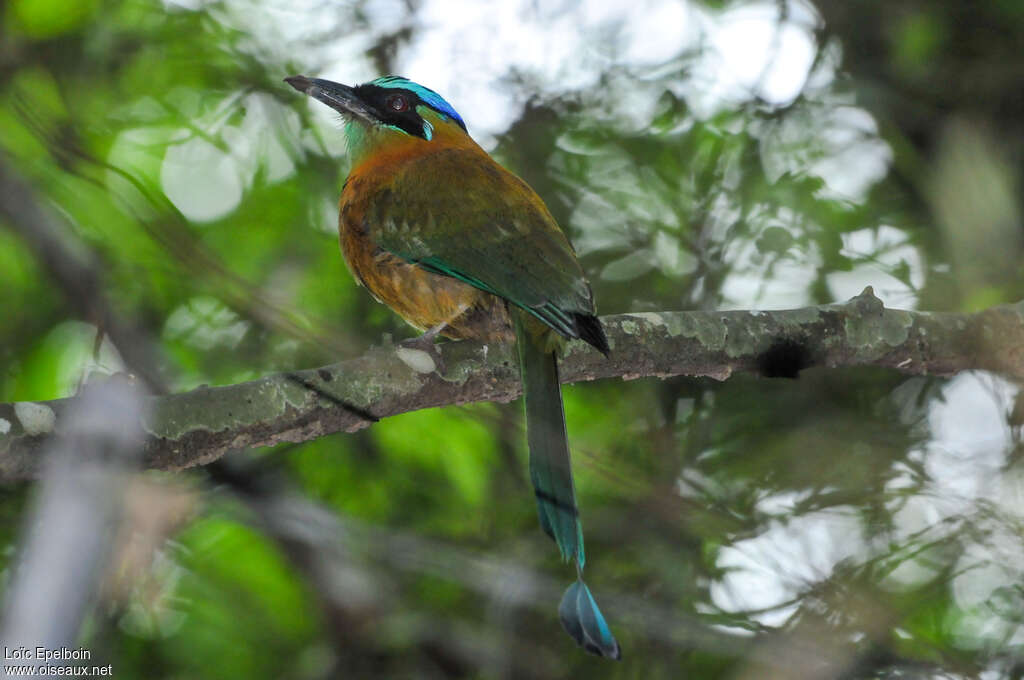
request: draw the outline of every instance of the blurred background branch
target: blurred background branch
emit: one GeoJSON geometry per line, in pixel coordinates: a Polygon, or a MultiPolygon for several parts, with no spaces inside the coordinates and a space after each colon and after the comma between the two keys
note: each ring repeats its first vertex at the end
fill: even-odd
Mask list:
{"type": "Polygon", "coordinates": [[[21,237],[67,296],[67,302],[72,314],[81,320],[95,324],[98,330],[97,342],[101,341],[103,333],[110,337],[126,362],[137,367],[137,376],[150,391],[155,391],[161,380],[153,371],[158,362],[153,354],[154,342],[138,327],[121,321],[112,309],[105,293],[100,263],[82,248],[72,249],[76,240],[62,223],[46,212],[40,204],[33,189],[18,177],[9,165],[9,159],[0,152],[0,214],[5,224],[21,237]]]}
{"type": "MultiPolygon", "coordinates": [[[[140,425],[142,403],[135,387],[126,382],[112,381],[86,389],[66,415],[61,437],[50,438],[45,455],[42,479],[34,505],[23,528],[26,536],[6,588],[0,630],[5,649],[23,647],[34,652],[24,661],[42,671],[45,666],[108,665],[77,660],[41,658],[34,653],[38,646],[51,651],[74,648],[83,621],[95,603],[110,551],[114,548],[116,531],[125,512],[125,493],[141,453],[142,439],[140,425]]],[[[41,410],[30,416],[23,410],[24,418],[46,419],[41,410]]]]}

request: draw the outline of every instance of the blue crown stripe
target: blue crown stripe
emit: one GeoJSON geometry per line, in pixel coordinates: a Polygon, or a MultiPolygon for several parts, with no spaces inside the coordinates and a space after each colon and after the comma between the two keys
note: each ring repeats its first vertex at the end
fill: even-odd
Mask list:
{"type": "Polygon", "coordinates": [[[374,79],[371,84],[384,88],[395,88],[406,89],[414,93],[426,104],[439,113],[455,120],[465,129],[465,124],[462,118],[446,100],[434,91],[405,78],[397,76],[388,76],[374,79]]]}

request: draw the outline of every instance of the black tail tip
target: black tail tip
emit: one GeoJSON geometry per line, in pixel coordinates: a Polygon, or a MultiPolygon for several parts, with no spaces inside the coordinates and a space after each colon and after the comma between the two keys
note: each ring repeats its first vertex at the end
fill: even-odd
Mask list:
{"type": "Polygon", "coordinates": [[[604,330],[599,318],[593,315],[581,314],[575,314],[574,319],[576,323],[576,328],[580,338],[597,349],[606,357],[608,357],[610,350],[604,330]]]}

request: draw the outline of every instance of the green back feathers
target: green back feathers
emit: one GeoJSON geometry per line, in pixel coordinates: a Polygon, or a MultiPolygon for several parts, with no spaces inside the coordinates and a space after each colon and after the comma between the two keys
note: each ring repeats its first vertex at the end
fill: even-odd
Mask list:
{"type": "Polygon", "coordinates": [[[594,313],[591,291],[569,243],[542,202],[524,182],[502,168],[474,144],[470,147],[443,148],[405,161],[390,182],[379,189],[380,195],[370,202],[365,220],[372,239],[383,249],[434,272],[450,276],[510,301],[566,338],[583,337],[603,351],[608,349],[597,321],[589,322],[594,313]]]}

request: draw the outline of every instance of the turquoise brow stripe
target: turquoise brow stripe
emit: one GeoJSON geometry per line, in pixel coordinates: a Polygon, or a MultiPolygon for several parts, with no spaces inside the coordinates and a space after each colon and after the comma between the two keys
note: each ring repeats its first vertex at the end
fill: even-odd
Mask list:
{"type": "Polygon", "coordinates": [[[395,88],[406,89],[413,92],[426,104],[438,112],[455,120],[464,128],[466,127],[462,118],[448,102],[437,93],[432,90],[400,76],[387,76],[373,80],[372,84],[385,88],[395,88]]]}

